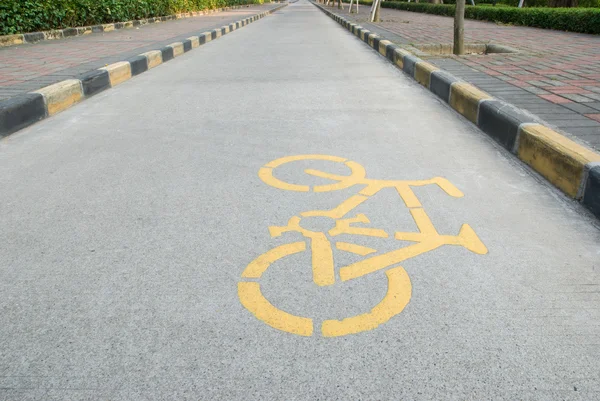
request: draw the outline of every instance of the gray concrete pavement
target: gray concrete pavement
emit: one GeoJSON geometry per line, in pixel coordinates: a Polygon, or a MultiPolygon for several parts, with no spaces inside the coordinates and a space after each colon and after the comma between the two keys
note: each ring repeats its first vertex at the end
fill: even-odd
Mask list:
{"type": "Polygon", "coordinates": [[[311,5],[302,0],[262,20],[5,139],[0,144],[0,400],[97,400],[250,399],[477,400],[591,400],[600,398],[600,232],[586,212],[554,190],[472,126],[311,5]],[[355,164],[326,160],[301,160],[279,165],[267,163],[283,157],[310,154],[338,156],[364,166],[369,182],[356,173],[354,184],[343,178],[355,164]],[[302,212],[333,209],[340,204],[349,206],[334,219],[302,216],[302,212]],[[301,216],[299,229],[271,237],[269,226],[286,226],[292,216],[301,216]],[[434,177],[443,177],[439,185],[409,186],[434,177]],[[327,244],[331,244],[335,270],[329,275],[327,244]],[[315,237],[337,224],[343,234],[315,237]],[[318,186],[334,183],[344,188],[321,193],[318,186]],[[363,213],[371,223],[344,222],[363,213]],[[360,321],[325,322],[363,315],[360,321]],[[353,264],[366,258],[374,263],[353,264]],[[430,250],[425,244],[443,244],[430,250]],[[257,282],[264,298],[256,295],[257,282]]]}

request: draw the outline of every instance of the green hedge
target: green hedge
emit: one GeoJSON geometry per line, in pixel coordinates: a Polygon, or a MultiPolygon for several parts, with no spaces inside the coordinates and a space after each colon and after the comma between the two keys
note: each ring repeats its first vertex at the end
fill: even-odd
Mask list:
{"type": "MultiPolygon", "coordinates": [[[[549,0],[524,0],[524,7],[549,7],[549,0]]],[[[600,7],[600,0],[578,0],[578,7],[583,8],[596,8],[600,7]]],[[[495,4],[500,4],[500,3],[511,6],[518,7],[519,0],[497,0],[495,4]]],[[[475,0],[476,5],[483,4],[494,4],[494,0],[475,0]]],[[[456,0],[444,0],[444,4],[455,4],[456,0]]],[[[468,4],[470,0],[467,0],[468,4]]]]}
{"type": "MultiPolygon", "coordinates": [[[[465,17],[471,19],[542,28],[593,34],[600,34],[600,10],[589,8],[526,8],[504,7],[478,7],[466,6],[465,17]]],[[[382,7],[387,8],[448,16],[455,16],[455,6],[442,4],[391,2],[387,1],[382,3],[382,7]]]]}
{"type": "MultiPolygon", "coordinates": [[[[496,6],[504,5],[518,7],[519,0],[498,0],[495,2],[492,0],[475,0],[475,4],[478,5],[486,4],[487,5],[492,5],[496,4],[496,6]]],[[[544,7],[548,6],[548,0],[525,0],[525,7],[544,7]]],[[[444,4],[455,4],[457,0],[444,0],[444,4]]],[[[466,0],[467,5],[470,5],[470,0],[466,0]]]]}
{"type": "Polygon", "coordinates": [[[196,11],[233,5],[252,3],[262,3],[264,0],[0,0],[0,35],[32,32],[71,27],[84,26],[162,16],[185,12],[196,11]]]}
{"type": "MultiPolygon", "coordinates": [[[[505,5],[517,7],[520,0],[498,0],[494,2],[494,0],[475,0],[476,5],[490,5],[497,4],[497,6],[505,5]]],[[[578,8],[600,8],[600,0],[578,0],[578,8]]],[[[525,0],[525,7],[548,7],[549,0],[525,0]]],[[[360,0],[359,3],[365,5],[372,5],[372,0],[360,0]]],[[[457,0],[444,0],[444,4],[455,4],[457,0]]],[[[408,2],[408,0],[395,0],[395,2],[408,2]]],[[[470,0],[466,0],[467,5],[470,5],[470,0]]],[[[351,0],[345,0],[343,1],[349,3],[351,0]]],[[[423,0],[424,3],[428,4],[427,0],[423,0]]]]}

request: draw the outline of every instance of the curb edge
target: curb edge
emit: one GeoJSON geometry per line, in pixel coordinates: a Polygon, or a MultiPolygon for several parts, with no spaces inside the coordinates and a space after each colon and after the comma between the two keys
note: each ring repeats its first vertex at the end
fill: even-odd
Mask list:
{"type": "MultiPolygon", "coordinates": [[[[0,101],[0,139],[6,137],[39,121],[65,110],[78,103],[103,91],[114,87],[148,70],[184,54],[195,48],[192,44],[192,40],[188,39],[183,42],[177,42],[159,49],[148,51],[139,55],[105,66],[33,91],[8,98],[0,101]],[[73,93],[75,82],[79,83],[79,91],[73,93]]],[[[245,26],[287,6],[286,2],[270,10],[256,14],[245,19],[245,25],[238,21],[232,23],[241,26],[245,26]]],[[[202,35],[208,32],[198,33],[199,42],[198,47],[212,40],[202,35]]],[[[221,33],[221,28],[214,31],[221,33]]]]}
{"type": "Polygon", "coordinates": [[[349,21],[312,1],[314,5],[359,39],[367,44],[384,57],[447,104],[522,161],[569,197],[578,201],[591,211],[596,217],[600,218],[600,154],[575,142],[544,124],[540,118],[511,104],[495,98],[469,83],[436,66],[433,71],[427,62],[390,42],[386,47],[393,47],[392,51],[383,51],[379,46],[386,38],[371,32],[357,24],[349,21]]]}

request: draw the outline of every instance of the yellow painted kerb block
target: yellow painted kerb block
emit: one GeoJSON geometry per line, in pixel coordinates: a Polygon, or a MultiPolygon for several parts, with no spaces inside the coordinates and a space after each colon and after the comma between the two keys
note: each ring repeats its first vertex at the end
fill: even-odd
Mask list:
{"type": "Polygon", "coordinates": [[[18,45],[24,43],[24,35],[20,34],[16,34],[14,35],[8,35],[0,36],[0,46],[7,46],[18,45]]]}
{"type": "Polygon", "coordinates": [[[481,100],[493,98],[491,96],[472,85],[464,82],[460,82],[452,84],[450,92],[450,106],[475,124],[477,123],[478,107],[481,100]]]}
{"type": "Polygon", "coordinates": [[[529,165],[554,185],[573,198],[580,196],[579,192],[586,164],[592,162],[600,162],[600,155],[578,144],[549,128],[539,124],[523,126],[520,131],[518,150],[517,154],[520,159],[529,165]]]}
{"type": "Polygon", "coordinates": [[[199,46],[199,40],[198,36],[194,36],[187,38],[187,39],[191,41],[191,44],[192,48],[200,47],[199,46]]]}
{"type": "Polygon", "coordinates": [[[368,39],[368,42],[369,46],[373,47],[374,43],[374,39],[377,37],[378,37],[375,33],[374,35],[370,35],[368,39]]]}
{"type": "Polygon", "coordinates": [[[131,65],[127,62],[118,62],[104,67],[100,70],[106,70],[109,75],[111,86],[113,87],[131,78],[131,65]]]}
{"type": "Polygon", "coordinates": [[[417,62],[415,68],[415,78],[419,83],[427,88],[430,86],[430,81],[431,73],[435,71],[439,70],[439,68],[432,64],[425,62],[417,62]]]}
{"type": "Polygon", "coordinates": [[[397,48],[394,52],[394,62],[398,67],[402,69],[403,67],[403,57],[406,56],[411,55],[411,53],[403,49],[397,48]]]}
{"type": "Polygon", "coordinates": [[[367,30],[362,30],[364,31],[361,31],[360,37],[364,42],[365,35],[367,35],[371,32],[367,30]]]}
{"type": "Polygon", "coordinates": [[[205,32],[200,35],[200,36],[204,36],[205,40],[205,43],[210,42],[212,39],[212,33],[210,32],[205,32]]]}
{"type": "Polygon", "coordinates": [[[378,48],[379,53],[385,57],[386,55],[386,49],[388,45],[392,44],[392,42],[388,40],[381,40],[379,43],[379,50],[378,48]]]}
{"type": "Polygon", "coordinates": [[[148,62],[148,68],[150,69],[162,64],[162,55],[161,51],[157,50],[152,51],[146,52],[141,54],[141,56],[145,56],[148,62]]]}
{"type": "Polygon", "coordinates": [[[184,50],[183,43],[179,42],[175,42],[167,46],[167,47],[171,47],[173,50],[173,56],[176,57],[180,56],[184,54],[184,50]]]}
{"type": "Polygon", "coordinates": [[[79,102],[83,97],[83,91],[80,80],[72,79],[70,80],[66,80],[43,88],[34,92],[41,94],[44,98],[50,116],[58,113],[66,109],[79,102]]]}

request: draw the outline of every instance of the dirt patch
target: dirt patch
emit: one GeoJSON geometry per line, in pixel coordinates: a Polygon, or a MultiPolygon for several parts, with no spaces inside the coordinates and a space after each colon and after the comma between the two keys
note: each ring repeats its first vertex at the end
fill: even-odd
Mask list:
{"type": "MultiPolygon", "coordinates": [[[[510,47],[498,44],[472,43],[469,44],[465,44],[465,55],[482,55],[502,53],[518,53],[518,50],[510,47]]],[[[450,42],[445,44],[411,44],[412,47],[427,55],[453,55],[453,46],[450,42]]]]}

